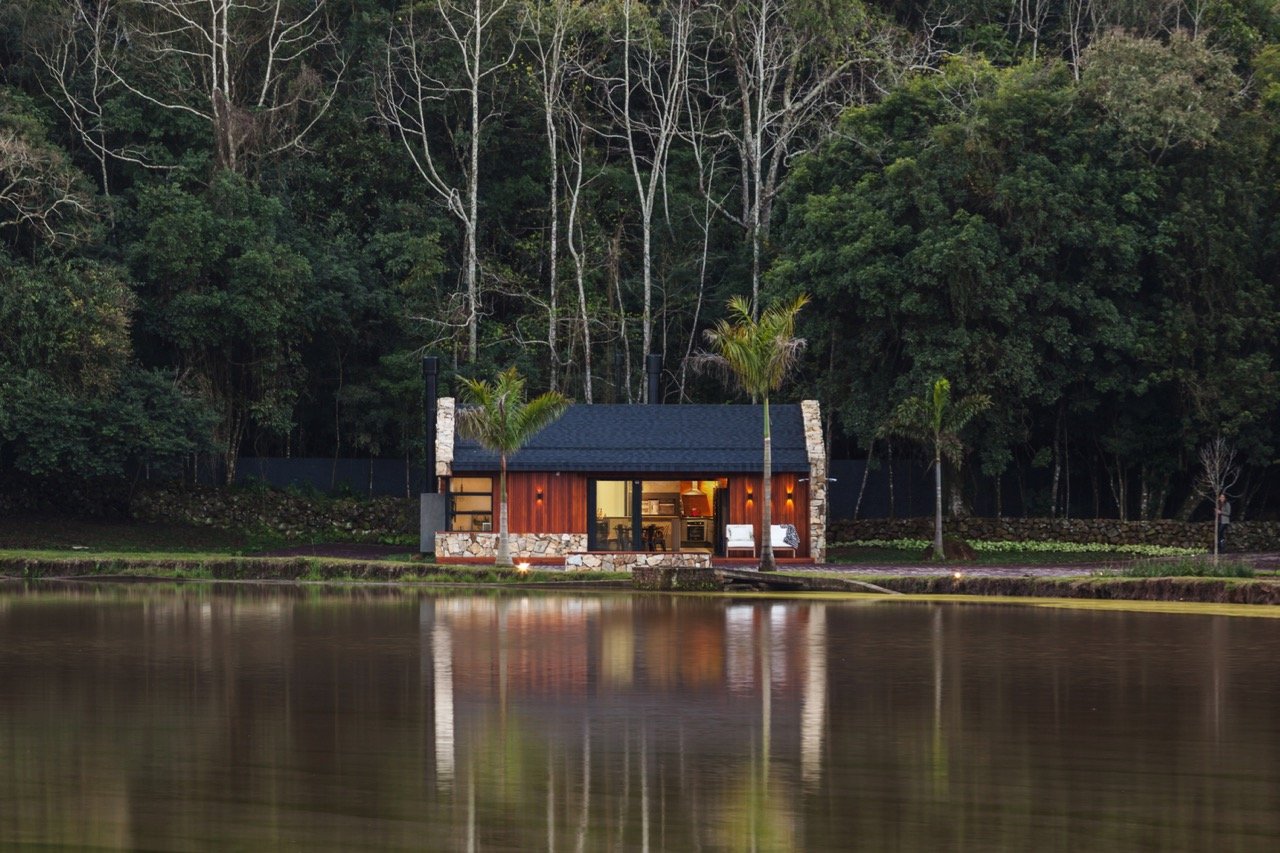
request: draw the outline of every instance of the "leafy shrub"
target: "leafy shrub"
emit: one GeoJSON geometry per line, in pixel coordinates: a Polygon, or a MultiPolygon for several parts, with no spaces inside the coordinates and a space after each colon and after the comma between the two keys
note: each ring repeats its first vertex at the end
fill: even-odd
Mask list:
{"type": "MultiPolygon", "coordinates": [[[[1028,552],[1127,554],[1150,557],[1188,557],[1203,554],[1202,550],[1181,547],[1137,544],[1084,543],[1053,541],[1036,541],[978,540],[967,543],[979,553],[1028,552]]],[[[890,540],[882,539],[869,539],[832,543],[828,548],[882,548],[914,551],[931,547],[931,543],[924,539],[903,538],[890,540]]]]}
{"type": "Polygon", "coordinates": [[[1163,577],[1205,577],[1252,578],[1255,574],[1253,567],[1246,563],[1234,560],[1220,560],[1215,563],[1211,558],[1200,556],[1169,560],[1165,559],[1138,561],[1121,569],[1117,574],[1124,577],[1146,578],[1163,577]]]}

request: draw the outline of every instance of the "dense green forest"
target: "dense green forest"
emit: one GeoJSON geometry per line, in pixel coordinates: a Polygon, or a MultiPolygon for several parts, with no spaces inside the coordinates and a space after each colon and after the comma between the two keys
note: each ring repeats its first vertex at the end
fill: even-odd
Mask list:
{"type": "Polygon", "coordinates": [[[684,366],[735,293],[761,304],[807,291],[805,368],[787,393],[817,395],[830,418],[835,454],[883,460],[912,452],[877,436],[894,405],[944,374],[963,393],[986,393],[995,402],[971,430],[963,481],[970,499],[1019,482],[1029,512],[1183,518],[1197,507],[1198,449],[1221,435],[1238,451],[1237,518],[1264,513],[1274,477],[1280,407],[1280,3],[1269,0],[970,0],[930,3],[841,0],[425,0],[5,0],[0,5],[0,471],[1,489],[80,495],[85,484],[122,482],[138,471],[180,474],[195,458],[218,459],[229,478],[240,455],[418,458],[421,432],[419,357],[434,352],[467,376],[511,366],[583,403],[642,401],[644,353],[665,355],[664,402],[726,400],[726,390],[684,366]]]}

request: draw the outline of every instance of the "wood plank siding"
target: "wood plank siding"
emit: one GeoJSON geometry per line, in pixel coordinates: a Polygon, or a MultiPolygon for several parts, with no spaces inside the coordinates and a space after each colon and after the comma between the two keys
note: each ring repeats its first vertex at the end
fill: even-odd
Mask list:
{"type": "MultiPolygon", "coordinates": [[[[576,473],[534,472],[508,472],[509,518],[510,532],[537,533],[587,533],[587,476],[576,473]],[[542,490],[542,499],[538,499],[538,490],[542,490]]],[[[496,472],[493,476],[493,506],[496,531],[499,506],[499,479],[496,472]]]]}
{"type": "MultiPolygon", "coordinates": [[[[799,556],[808,556],[809,550],[808,481],[800,482],[801,475],[794,473],[773,474],[772,481],[772,524],[794,524],[800,540],[799,556]],[[792,490],[792,500],[787,499],[788,488],[792,490]]],[[[734,475],[729,478],[728,523],[737,524],[752,524],[755,531],[755,540],[758,545],[763,542],[761,531],[762,498],[761,493],[762,475],[734,475]],[[748,493],[752,497],[748,503],[748,493]]]]}

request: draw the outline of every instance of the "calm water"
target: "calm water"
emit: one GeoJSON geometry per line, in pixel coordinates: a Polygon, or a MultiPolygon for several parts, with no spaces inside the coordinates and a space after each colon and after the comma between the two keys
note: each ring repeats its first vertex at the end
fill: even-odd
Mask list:
{"type": "Polygon", "coordinates": [[[0,586],[0,849],[26,845],[144,849],[731,850],[1280,850],[1280,620],[1086,611],[978,604],[847,603],[614,596],[336,592],[275,587],[0,586]]]}

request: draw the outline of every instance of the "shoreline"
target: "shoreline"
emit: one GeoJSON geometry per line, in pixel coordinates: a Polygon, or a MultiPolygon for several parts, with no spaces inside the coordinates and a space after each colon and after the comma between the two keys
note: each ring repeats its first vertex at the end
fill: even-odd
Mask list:
{"type": "MultiPolygon", "coordinates": [[[[502,571],[413,562],[304,557],[172,556],[29,556],[0,554],[0,581],[58,580],[128,582],[238,582],[410,586],[470,586],[482,588],[558,589],[581,588],[638,591],[634,575],[534,570],[524,577],[502,571]]],[[[1049,598],[1083,600],[1256,605],[1280,605],[1280,578],[1162,577],[1139,578],[1082,574],[1010,576],[1006,574],[924,575],[895,573],[887,567],[884,573],[856,575],[891,593],[904,596],[958,596],[988,598],[1049,598]]],[[[858,592],[851,588],[836,589],[824,582],[834,577],[777,573],[772,577],[799,584],[800,589],[760,593],[770,595],[858,592]]]]}

